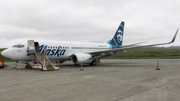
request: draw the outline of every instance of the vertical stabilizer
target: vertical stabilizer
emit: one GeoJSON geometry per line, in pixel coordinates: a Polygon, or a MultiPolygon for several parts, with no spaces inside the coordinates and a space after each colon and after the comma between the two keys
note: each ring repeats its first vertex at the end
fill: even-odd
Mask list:
{"type": "Polygon", "coordinates": [[[122,21],[117,30],[113,38],[109,41],[106,43],[113,45],[117,45],[122,46],[123,39],[124,27],[125,23],[122,21]]]}

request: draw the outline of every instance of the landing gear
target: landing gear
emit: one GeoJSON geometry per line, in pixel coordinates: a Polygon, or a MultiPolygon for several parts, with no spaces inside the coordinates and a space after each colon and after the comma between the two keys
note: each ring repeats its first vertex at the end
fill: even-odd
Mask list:
{"type": "Polygon", "coordinates": [[[27,69],[32,69],[32,67],[28,62],[27,65],[24,67],[27,69]]]}
{"type": "Polygon", "coordinates": [[[97,65],[96,64],[96,60],[94,60],[88,65],[93,66],[97,65]]]}

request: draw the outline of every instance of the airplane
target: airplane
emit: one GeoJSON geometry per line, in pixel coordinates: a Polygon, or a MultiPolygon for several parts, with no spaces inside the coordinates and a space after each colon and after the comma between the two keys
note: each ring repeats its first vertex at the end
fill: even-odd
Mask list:
{"type": "Polygon", "coordinates": [[[33,40],[29,40],[26,42],[24,42],[14,45],[11,47],[1,52],[1,54],[5,57],[9,58],[13,60],[20,61],[33,61],[37,60],[35,56],[36,55],[30,54],[34,52],[43,53],[47,56],[45,57],[51,58],[57,62],[57,61],[62,63],[66,61],[72,61],[73,64],[79,64],[83,63],[84,64],[88,64],[94,66],[97,64],[97,60],[105,57],[110,56],[118,52],[125,52],[126,49],[140,48],[144,47],[148,47],[153,46],[170,44],[174,42],[177,35],[179,29],[177,29],[177,30],[172,40],[172,41],[166,43],[154,44],[141,46],[137,45],[142,43],[144,42],[127,45],[123,45],[123,40],[124,28],[125,22],[122,21],[119,26],[117,30],[111,40],[110,40],[105,43],[99,43],[81,42],[61,41],[49,41],[45,40],[43,41],[33,40]]]}

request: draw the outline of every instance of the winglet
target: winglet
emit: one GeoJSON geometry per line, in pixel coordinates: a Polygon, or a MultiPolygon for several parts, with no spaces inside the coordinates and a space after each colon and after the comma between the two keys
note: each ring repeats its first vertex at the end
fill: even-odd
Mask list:
{"type": "Polygon", "coordinates": [[[175,40],[179,29],[178,28],[172,40],[169,44],[174,42],[175,40]]]}

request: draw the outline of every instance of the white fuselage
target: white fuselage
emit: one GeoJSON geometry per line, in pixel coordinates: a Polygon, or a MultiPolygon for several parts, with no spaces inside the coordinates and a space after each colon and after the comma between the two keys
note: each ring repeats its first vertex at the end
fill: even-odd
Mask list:
{"type": "MultiPolygon", "coordinates": [[[[102,50],[111,49],[111,45],[104,43],[96,43],[80,42],[62,41],[34,41],[39,43],[39,51],[41,52],[45,52],[46,55],[49,56],[53,57],[54,59],[63,60],[71,60],[70,55],[77,53],[87,53],[102,50]]],[[[24,47],[11,47],[7,49],[2,52],[3,56],[5,56],[14,60],[29,61],[31,61],[34,56],[27,53],[28,43],[26,42],[22,43],[19,44],[24,45],[24,47]]]]}

